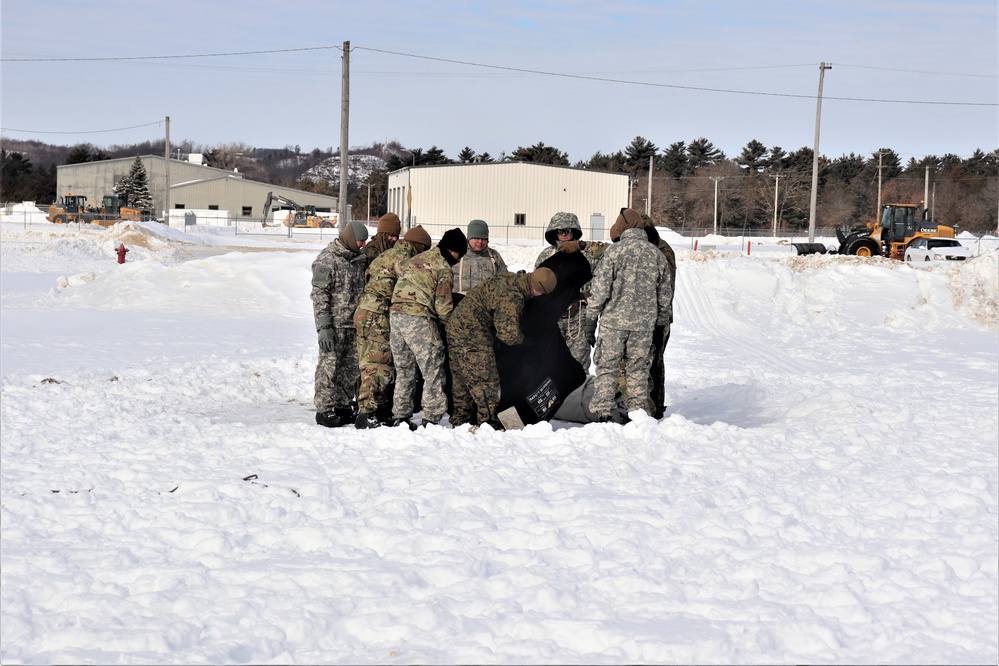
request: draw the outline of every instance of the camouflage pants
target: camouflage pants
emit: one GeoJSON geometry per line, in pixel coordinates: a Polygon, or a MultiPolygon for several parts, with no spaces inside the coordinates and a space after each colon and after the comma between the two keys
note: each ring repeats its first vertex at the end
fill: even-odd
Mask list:
{"type": "Polygon", "coordinates": [[[395,373],[390,338],[389,317],[385,314],[375,313],[367,310],[357,309],[354,319],[357,337],[357,350],[360,378],[357,401],[359,413],[371,413],[391,407],[391,388],[395,378],[395,373]]]}
{"type": "MultiPolygon", "coordinates": [[[[646,412],[655,418],[662,418],[665,410],[665,374],[664,357],[665,349],[670,333],[670,327],[667,323],[666,327],[656,327],[653,337],[652,361],[651,365],[648,396],[646,412]]],[[[624,363],[622,359],[618,381],[618,389],[627,403],[628,393],[625,379],[626,375],[624,363]]]]}
{"type": "Polygon", "coordinates": [[[452,378],[452,395],[453,407],[449,423],[456,426],[466,423],[480,424],[497,419],[497,411],[500,400],[500,381],[492,339],[480,333],[469,335],[467,331],[449,329],[447,334],[449,359],[452,378]]]}
{"type": "Polygon", "coordinates": [[[334,328],[334,350],[329,352],[320,351],[315,374],[314,402],[317,412],[326,413],[338,409],[349,409],[356,393],[359,376],[357,356],[356,337],[354,328],[334,328]]]}
{"type": "Polygon", "coordinates": [[[627,404],[629,410],[648,409],[648,395],[650,372],[652,357],[653,330],[631,331],[601,326],[594,354],[596,373],[594,392],[590,405],[590,411],[601,416],[609,415],[615,405],[615,395],[618,389],[618,378],[623,362],[624,372],[624,380],[628,395],[627,404]]]}
{"type": "Polygon", "coordinates": [[[396,383],[393,401],[393,417],[398,418],[407,418],[413,414],[413,402],[417,381],[417,370],[422,373],[424,380],[421,408],[424,422],[438,422],[447,411],[447,401],[444,390],[444,365],[446,357],[445,344],[437,321],[429,318],[395,313],[390,313],[390,342],[396,370],[396,383]]]}
{"type": "Polygon", "coordinates": [[[589,343],[586,322],[586,301],[578,303],[578,309],[574,306],[559,318],[558,325],[561,332],[573,357],[580,363],[584,370],[588,373],[591,365],[591,347],[589,343]]]}
{"type": "Polygon", "coordinates": [[[666,324],[662,330],[657,329],[653,337],[653,357],[650,378],[649,399],[652,404],[652,410],[648,413],[656,418],[662,418],[665,410],[665,378],[664,355],[666,346],[670,336],[670,325],[666,324]]]}

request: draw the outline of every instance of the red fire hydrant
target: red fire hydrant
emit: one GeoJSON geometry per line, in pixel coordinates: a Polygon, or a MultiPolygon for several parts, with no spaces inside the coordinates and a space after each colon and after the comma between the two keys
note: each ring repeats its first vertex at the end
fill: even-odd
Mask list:
{"type": "Polygon", "coordinates": [[[125,264],[125,254],[130,251],[121,243],[116,250],[118,258],[117,260],[119,264],[125,264]]]}

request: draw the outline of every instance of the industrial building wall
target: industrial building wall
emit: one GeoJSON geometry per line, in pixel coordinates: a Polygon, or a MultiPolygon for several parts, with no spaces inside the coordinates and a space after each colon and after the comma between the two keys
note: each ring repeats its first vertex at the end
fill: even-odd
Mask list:
{"type": "MultiPolygon", "coordinates": [[[[294,201],[301,206],[315,205],[318,211],[324,213],[335,212],[337,208],[337,198],[238,178],[228,174],[224,177],[190,182],[171,187],[171,208],[228,210],[233,219],[263,218],[270,212],[262,210],[269,192],[294,201]]],[[[272,202],[271,209],[282,207],[276,202],[272,202]]],[[[268,219],[268,223],[276,222],[272,214],[268,219]]],[[[280,223],[286,215],[279,215],[280,223]]]]}
{"type": "MultiPolygon", "coordinates": [[[[321,211],[336,211],[338,198],[245,179],[232,172],[178,160],[170,160],[170,209],[209,209],[228,210],[234,219],[263,218],[266,213],[263,208],[268,191],[279,194],[303,206],[314,205],[321,211]]],[[[59,166],[57,170],[57,191],[60,197],[69,193],[85,195],[89,205],[99,205],[103,196],[113,193],[114,185],[130,172],[134,158],[123,158],[111,160],[59,166]]],[[[163,157],[149,155],[140,157],[146,171],[150,192],[154,200],[153,212],[158,217],[163,214],[165,183],[165,161],[163,157]]]]}
{"type": "Polygon", "coordinates": [[[471,219],[483,219],[490,225],[490,237],[498,241],[540,239],[552,215],[560,211],[573,212],[578,216],[586,237],[595,240],[606,240],[604,233],[628,199],[628,175],[519,162],[406,168],[389,175],[389,208],[412,226],[420,223],[436,238],[449,227],[465,228],[471,219]],[[590,222],[595,215],[599,221],[598,237],[590,231],[590,222]]]}

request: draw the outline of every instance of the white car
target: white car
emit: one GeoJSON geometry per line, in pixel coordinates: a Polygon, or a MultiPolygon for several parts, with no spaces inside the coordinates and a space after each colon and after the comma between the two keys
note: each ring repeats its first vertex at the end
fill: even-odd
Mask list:
{"type": "Polygon", "coordinates": [[[906,248],[904,257],[906,262],[920,262],[964,260],[974,257],[972,250],[962,245],[958,240],[950,238],[920,238],[906,248]]]}

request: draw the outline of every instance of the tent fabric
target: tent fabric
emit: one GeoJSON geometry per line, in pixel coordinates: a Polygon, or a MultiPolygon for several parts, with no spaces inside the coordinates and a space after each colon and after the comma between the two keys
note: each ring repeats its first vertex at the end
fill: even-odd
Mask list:
{"type": "Polygon", "coordinates": [[[558,327],[558,320],[578,295],[582,286],[592,278],[589,262],[580,252],[566,254],[557,252],[540,264],[554,271],[559,281],[553,292],[526,301],[522,316],[521,329],[524,334],[524,343],[512,347],[497,341],[497,364],[501,385],[500,412],[513,406],[525,425],[551,419],[569,394],[584,384],[587,373],[573,357],[558,327]]]}

